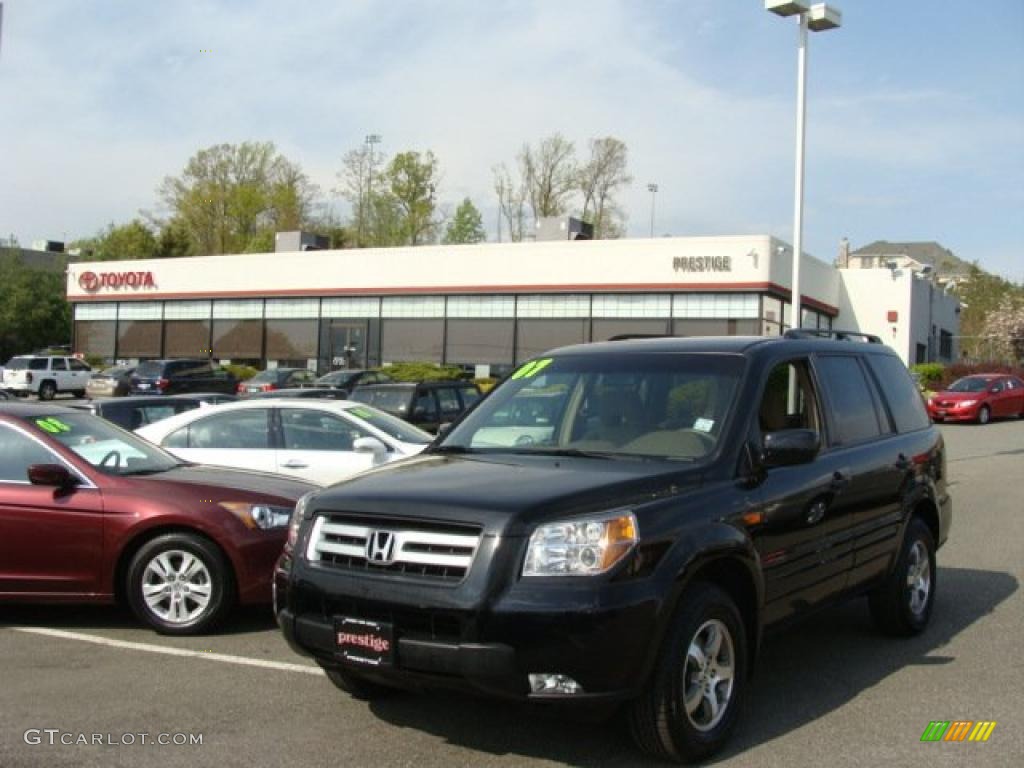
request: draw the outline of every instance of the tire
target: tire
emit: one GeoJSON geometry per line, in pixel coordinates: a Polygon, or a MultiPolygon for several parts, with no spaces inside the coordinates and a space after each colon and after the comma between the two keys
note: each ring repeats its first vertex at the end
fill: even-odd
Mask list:
{"type": "Polygon", "coordinates": [[[340,668],[323,666],[323,670],[330,681],[339,689],[358,700],[365,701],[371,701],[393,695],[399,690],[373,682],[340,668]]]}
{"type": "Polygon", "coordinates": [[[162,634],[171,635],[199,634],[208,631],[224,618],[233,606],[235,595],[234,577],[230,567],[219,549],[209,540],[195,534],[172,533],[157,537],[143,545],[131,560],[126,577],[126,592],[130,606],[140,620],[162,634]]]}
{"type": "Polygon", "coordinates": [[[40,383],[38,391],[38,398],[41,400],[48,401],[53,400],[57,392],[56,384],[50,380],[46,380],[40,383]]]}
{"type": "Polygon", "coordinates": [[[915,516],[910,519],[895,566],[884,584],[869,594],[869,604],[874,622],[881,631],[894,636],[912,636],[920,633],[926,628],[932,612],[936,590],[936,569],[935,546],[931,531],[921,518],[915,516]]]}
{"type": "Polygon", "coordinates": [[[86,391],[83,389],[79,389],[72,392],[73,396],[77,399],[83,399],[86,395],[86,391]]]}
{"type": "Polygon", "coordinates": [[[979,410],[977,420],[978,424],[983,425],[988,424],[991,417],[991,413],[990,409],[987,405],[983,405],[979,410]]]}
{"type": "Polygon", "coordinates": [[[635,742],[643,751],[656,758],[677,762],[695,762],[710,756],[726,743],[739,718],[745,693],[747,661],[747,641],[744,622],[736,605],[728,594],[712,584],[698,582],[684,592],[671,626],[668,631],[655,668],[641,696],[629,706],[629,724],[635,742]],[[713,635],[722,631],[715,654],[702,657],[715,666],[703,666],[699,656],[690,652],[695,648],[707,651],[714,646],[713,635]],[[730,662],[732,678],[727,680],[720,674],[730,662]],[[687,704],[687,691],[691,692],[695,704],[687,704]],[[718,707],[717,713],[711,708],[712,696],[718,707]],[[709,680],[705,675],[709,670],[712,676],[709,680]]]}

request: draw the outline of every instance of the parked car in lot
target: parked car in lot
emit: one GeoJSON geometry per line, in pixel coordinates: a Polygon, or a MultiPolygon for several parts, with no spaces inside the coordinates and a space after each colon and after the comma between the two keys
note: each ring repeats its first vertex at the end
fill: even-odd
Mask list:
{"type": "Polygon", "coordinates": [[[348,390],[323,387],[312,387],[288,388],[256,393],[249,396],[249,399],[284,398],[322,399],[337,400],[343,400],[348,399],[348,390]]]}
{"type": "Polygon", "coordinates": [[[977,374],[958,379],[946,389],[936,393],[927,400],[928,413],[934,421],[974,421],[986,425],[992,418],[1007,417],[1024,417],[1024,381],[1014,376],[995,374],[977,374]]]}
{"type": "Polygon", "coordinates": [[[214,404],[200,394],[192,395],[156,396],[130,396],[119,398],[98,400],[68,404],[73,408],[84,410],[118,425],[121,428],[132,431],[178,414],[208,405],[214,404]]]}
{"type": "Polygon", "coordinates": [[[135,371],[135,366],[112,366],[100,372],[93,373],[87,382],[85,391],[87,396],[91,398],[100,397],[114,397],[127,395],[131,387],[131,377],[135,371]]]}
{"type": "Polygon", "coordinates": [[[482,397],[478,387],[470,381],[443,380],[412,383],[398,383],[363,386],[352,391],[349,396],[350,400],[366,403],[399,417],[429,432],[436,433],[441,424],[452,422],[482,397]]]}
{"type": "Polygon", "coordinates": [[[393,380],[386,374],[376,370],[358,369],[341,369],[329,373],[316,379],[312,386],[350,391],[358,387],[374,384],[388,383],[393,380]]]}
{"type": "Polygon", "coordinates": [[[184,459],[214,465],[241,467],[284,474],[325,485],[346,479],[361,471],[416,454],[432,440],[431,436],[400,420],[366,405],[347,401],[323,401],[283,398],[244,401],[220,406],[207,412],[197,411],[188,412],[139,429],[136,433],[184,459]]]}
{"type": "Polygon", "coordinates": [[[4,366],[2,386],[17,395],[35,394],[42,400],[51,400],[59,393],[70,393],[77,397],[84,397],[92,369],[85,362],[70,356],[24,355],[11,358],[4,366]]]}
{"type": "Polygon", "coordinates": [[[10,399],[10,395],[5,391],[1,389],[0,390],[0,400],[6,400],[10,399]]]}
{"type": "Polygon", "coordinates": [[[206,359],[171,359],[169,360],[150,360],[140,363],[131,379],[130,394],[144,394],[163,395],[198,392],[216,392],[234,395],[238,383],[236,377],[228,371],[206,359]]]}
{"type": "Polygon", "coordinates": [[[193,634],[207,631],[224,618],[235,603],[269,603],[273,563],[282,548],[288,519],[297,500],[315,486],[293,479],[259,473],[198,466],[183,461],[100,418],[76,409],[33,403],[0,403],[0,601],[111,603],[124,598],[140,620],[164,634],[193,634]]]}
{"type": "Polygon", "coordinates": [[[788,332],[785,338],[636,339],[566,347],[524,364],[423,454],[304,497],[297,507],[276,573],[275,609],[282,632],[295,651],[314,657],[335,685],[358,698],[378,698],[394,688],[460,687],[478,694],[542,703],[613,709],[623,704],[637,745],[660,759],[691,761],[707,758],[726,742],[744,708],[748,680],[764,631],[851,596],[867,595],[875,624],[895,636],[919,634],[929,623],[936,595],[936,551],[948,538],[952,514],[942,434],[930,421],[905,364],[874,336],[862,343],[819,337],[827,332],[788,332]],[[520,443],[519,411],[549,421],[530,443],[520,443]]]}
{"type": "Polygon", "coordinates": [[[263,392],[268,392],[285,388],[300,387],[307,384],[311,385],[316,378],[315,372],[304,368],[278,368],[261,371],[250,379],[237,383],[237,393],[242,396],[263,392]]]}

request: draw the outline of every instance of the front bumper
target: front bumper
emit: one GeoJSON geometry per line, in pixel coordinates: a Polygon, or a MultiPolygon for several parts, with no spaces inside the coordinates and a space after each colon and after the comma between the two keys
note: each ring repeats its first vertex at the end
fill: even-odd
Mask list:
{"type": "Polygon", "coordinates": [[[964,408],[955,407],[943,408],[928,406],[928,411],[929,415],[933,421],[938,422],[975,421],[978,417],[979,406],[972,406],[964,408]]]}
{"type": "Polygon", "coordinates": [[[369,679],[394,686],[415,689],[452,688],[508,699],[572,703],[608,704],[637,696],[658,643],[660,604],[645,581],[619,584],[513,584],[491,599],[479,595],[467,601],[458,588],[401,584],[337,574],[306,566],[295,579],[279,567],[275,576],[275,614],[286,640],[297,653],[312,657],[324,667],[347,668],[369,679]],[[335,643],[335,622],[342,617],[389,621],[395,630],[395,659],[389,667],[367,667],[342,660],[335,643]],[[566,674],[582,686],[581,694],[531,693],[528,674],[566,674]]]}

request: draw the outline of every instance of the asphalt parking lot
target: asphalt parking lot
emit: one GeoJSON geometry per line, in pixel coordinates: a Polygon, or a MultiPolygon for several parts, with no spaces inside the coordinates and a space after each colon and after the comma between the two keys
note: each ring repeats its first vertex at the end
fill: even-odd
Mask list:
{"type": "MultiPolygon", "coordinates": [[[[1,607],[0,615],[0,766],[214,765],[391,766],[621,766],[646,764],[617,720],[600,725],[569,720],[554,713],[448,695],[402,695],[370,704],[354,701],[337,691],[316,668],[287,649],[266,609],[238,614],[220,635],[197,638],[163,638],[138,626],[127,612],[113,608],[1,607]],[[132,733],[135,744],[59,744],[62,733],[120,741],[132,733]],[[148,743],[163,734],[201,735],[202,744],[142,744],[143,732],[148,743]],[[45,729],[58,729],[53,746],[45,729]]],[[[950,542],[939,552],[938,595],[931,626],[921,637],[900,641],[877,635],[863,600],[826,612],[767,640],[742,723],[728,749],[713,764],[726,766],[911,765],[1019,766],[1024,750],[1024,659],[1020,649],[1024,602],[1018,587],[1024,575],[1024,420],[985,426],[945,426],[955,512],[950,542]],[[921,734],[931,720],[990,720],[998,723],[987,743],[920,743],[921,734]]]]}

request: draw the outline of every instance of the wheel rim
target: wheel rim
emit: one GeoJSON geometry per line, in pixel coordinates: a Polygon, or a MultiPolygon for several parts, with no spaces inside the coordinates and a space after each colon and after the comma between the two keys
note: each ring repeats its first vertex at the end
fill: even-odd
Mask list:
{"type": "Polygon", "coordinates": [[[927,548],[923,541],[917,539],[912,546],[908,556],[907,583],[909,594],[909,606],[912,613],[916,616],[920,616],[924,611],[927,604],[931,589],[931,564],[927,548]]]}
{"type": "Polygon", "coordinates": [[[990,414],[987,407],[982,407],[979,412],[979,422],[983,424],[988,423],[990,414]]]}
{"type": "Polygon", "coordinates": [[[719,619],[711,619],[702,624],[693,637],[687,649],[683,675],[684,708],[689,722],[699,731],[706,732],[715,727],[721,720],[729,706],[734,686],[735,668],[734,644],[728,627],[719,619]]]}
{"type": "Polygon", "coordinates": [[[165,622],[176,625],[185,625],[196,622],[208,608],[212,595],[213,583],[209,570],[202,559],[185,550],[167,550],[156,555],[146,566],[143,573],[141,589],[143,598],[149,610],[165,622]]]}

